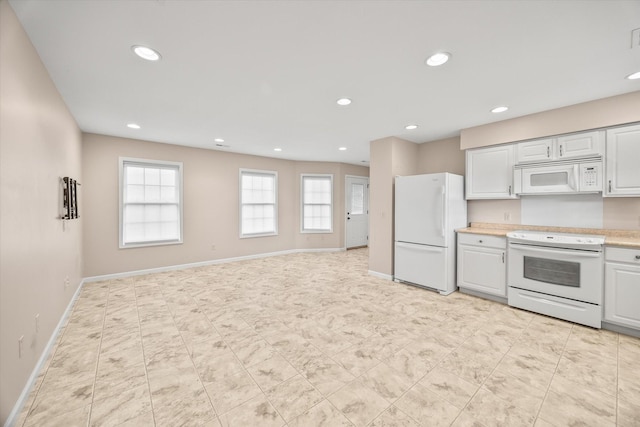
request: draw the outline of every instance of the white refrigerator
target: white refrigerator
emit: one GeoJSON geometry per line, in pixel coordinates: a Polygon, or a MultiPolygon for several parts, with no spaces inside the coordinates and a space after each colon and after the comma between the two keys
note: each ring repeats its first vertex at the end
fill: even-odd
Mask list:
{"type": "Polygon", "coordinates": [[[437,290],[444,296],[456,291],[456,242],[455,229],[467,227],[466,202],[464,195],[464,176],[447,173],[439,173],[410,176],[396,176],[395,181],[395,228],[394,281],[405,282],[437,290]]]}

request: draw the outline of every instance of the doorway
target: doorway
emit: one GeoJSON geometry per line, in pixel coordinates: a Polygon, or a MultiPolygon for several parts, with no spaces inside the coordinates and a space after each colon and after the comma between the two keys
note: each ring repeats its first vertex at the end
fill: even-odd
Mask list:
{"type": "Polygon", "coordinates": [[[347,249],[354,248],[364,247],[368,246],[369,214],[369,177],[351,176],[347,175],[345,181],[345,208],[346,220],[345,245],[347,249]]]}

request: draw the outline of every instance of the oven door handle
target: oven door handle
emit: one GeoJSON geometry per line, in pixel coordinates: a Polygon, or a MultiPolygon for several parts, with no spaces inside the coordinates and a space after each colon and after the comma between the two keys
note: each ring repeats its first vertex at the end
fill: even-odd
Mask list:
{"type": "Polygon", "coordinates": [[[534,247],[532,246],[515,243],[509,243],[509,247],[520,251],[529,251],[542,253],[549,254],[555,254],[562,255],[571,254],[572,256],[588,258],[598,258],[602,256],[602,252],[595,252],[569,249],[545,248],[534,247]]]}

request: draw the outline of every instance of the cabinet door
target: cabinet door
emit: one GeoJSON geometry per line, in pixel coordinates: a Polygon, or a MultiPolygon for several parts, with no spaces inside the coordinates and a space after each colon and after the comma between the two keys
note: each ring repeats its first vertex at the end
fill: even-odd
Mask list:
{"type": "Polygon", "coordinates": [[[556,151],[558,159],[563,159],[598,156],[603,154],[603,131],[593,131],[557,137],[557,147],[556,151]]]}
{"type": "Polygon", "coordinates": [[[622,325],[640,329],[640,284],[640,266],[625,264],[607,262],[605,266],[605,285],[604,308],[604,320],[622,325]]]}
{"type": "Polygon", "coordinates": [[[514,145],[505,145],[479,149],[466,150],[466,199],[503,199],[516,198],[513,189],[514,145]]]}
{"type": "Polygon", "coordinates": [[[458,245],[457,274],[458,287],[465,288],[488,294],[504,297],[506,297],[506,268],[505,259],[506,255],[505,250],[478,246],[462,245],[458,245]]]}
{"type": "Polygon", "coordinates": [[[516,163],[518,164],[530,162],[536,162],[545,161],[551,159],[553,155],[553,139],[549,138],[543,139],[518,143],[517,146],[516,163]]]}
{"type": "Polygon", "coordinates": [[[627,196],[640,196],[640,125],[635,125],[611,129],[607,130],[606,139],[606,170],[605,195],[622,197],[627,196]]]}

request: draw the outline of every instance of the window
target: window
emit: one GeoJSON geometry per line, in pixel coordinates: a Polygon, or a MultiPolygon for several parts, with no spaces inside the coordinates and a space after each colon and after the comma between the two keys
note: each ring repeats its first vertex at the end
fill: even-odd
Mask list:
{"type": "Polygon", "coordinates": [[[303,174],[301,184],[302,216],[302,232],[332,232],[332,190],[333,186],[332,181],[333,175],[319,175],[303,174]]]}
{"type": "Polygon", "coordinates": [[[182,163],[144,160],[140,159],[120,158],[120,248],[167,244],[182,243],[182,163]]]}
{"type": "Polygon", "coordinates": [[[365,185],[358,183],[351,183],[351,214],[355,215],[359,215],[364,214],[364,195],[365,185]]]}
{"type": "Polygon", "coordinates": [[[253,237],[277,234],[277,172],[248,170],[240,169],[240,237],[253,237]]]}

